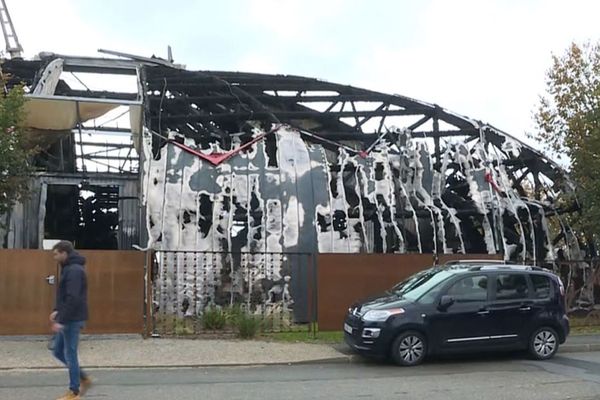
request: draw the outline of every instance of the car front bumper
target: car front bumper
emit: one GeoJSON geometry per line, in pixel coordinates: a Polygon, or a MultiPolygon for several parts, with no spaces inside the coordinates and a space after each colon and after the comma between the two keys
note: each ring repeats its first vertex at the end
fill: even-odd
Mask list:
{"type": "Polygon", "coordinates": [[[389,345],[389,341],[387,337],[387,332],[383,325],[374,323],[366,325],[359,319],[352,316],[348,316],[345,321],[344,326],[344,338],[346,343],[355,351],[361,354],[377,357],[384,357],[388,355],[389,345]]]}

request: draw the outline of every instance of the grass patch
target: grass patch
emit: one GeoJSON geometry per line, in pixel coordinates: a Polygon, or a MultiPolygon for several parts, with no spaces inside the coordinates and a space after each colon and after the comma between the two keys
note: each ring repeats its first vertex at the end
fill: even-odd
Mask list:
{"type": "Polygon", "coordinates": [[[576,326],[571,328],[570,334],[573,335],[595,335],[600,334],[600,326],[596,325],[594,326],[589,325],[591,326],[576,326]]]}
{"type": "Polygon", "coordinates": [[[344,335],[342,331],[322,332],[317,332],[315,337],[312,332],[302,331],[296,331],[294,332],[281,332],[264,334],[263,337],[267,339],[281,342],[296,343],[330,344],[338,344],[343,342],[344,335]]]}
{"type": "Polygon", "coordinates": [[[570,334],[573,335],[585,335],[600,334],[600,319],[592,317],[588,318],[578,316],[571,316],[569,319],[571,329],[570,334]]]}
{"type": "Polygon", "coordinates": [[[194,325],[194,321],[188,318],[180,318],[175,321],[174,328],[174,334],[177,336],[185,336],[194,335],[195,333],[194,325]]]}

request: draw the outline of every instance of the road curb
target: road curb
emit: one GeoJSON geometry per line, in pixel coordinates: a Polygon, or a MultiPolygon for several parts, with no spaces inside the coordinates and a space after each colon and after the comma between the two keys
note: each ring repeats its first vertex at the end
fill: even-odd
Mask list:
{"type": "Polygon", "coordinates": [[[559,352],[565,353],[576,352],[587,352],[600,351],[600,343],[594,343],[592,344],[564,344],[559,347],[559,352]]]}
{"type": "MultiPolygon", "coordinates": [[[[102,369],[124,369],[176,369],[187,368],[191,369],[200,368],[214,368],[237,367],[250,367],[273,366],[282,366],[326,364],[340,364],[353,363],[358,361],[359,356],[345,356],[320,359],[286,362],[258,363],[224,363],[202,364],[185,364],[163,365],[103,365],[85,365],[85,370],[102,369]]],[[[40,367],[0,367],[0,371],[22,371],[45,370],[61,370],[65,368],[61,366],[44,366],[40,367]]]]}

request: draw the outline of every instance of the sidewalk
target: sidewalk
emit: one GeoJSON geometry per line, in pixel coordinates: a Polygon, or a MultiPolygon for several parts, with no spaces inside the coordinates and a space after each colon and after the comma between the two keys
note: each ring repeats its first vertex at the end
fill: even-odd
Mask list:
{"type": "MultiPolygon", "coordinates": [[[[101,337],[83,338],[80,344],[80,360],[82,366],[90,368],[178,367],[221,366],[235,366],[273,364],[282,364],[333,361],[340,361],[347,357],[328,345],[314,344],[269,342],[254,340],[238,340],[144,339],[138,336],[118,337],[105,336],[101,337]]],[[[61,366],[52,356],[47,347],[48,339],[42,337],[22,339],[18,338],[0,338],[0,369],[35,369],[56,368],[61,366]]]]}
{"type": "Polygon", "coordinates": [[[600,351],[600,335],[570,335],[565,343],[559,347],[559,352],[575,352],[596,351],[600,351]]]}
{"type": "MultiPolygon", "coordinates": [[[[135,335],[100,336],[82,337],[80,345],[80,358],[82,366],[89,368],[142,368],[167,367],[245,366],[275,364],[288,364],[324,362],[361,362],[362,358],[354,355],[345,344],[334,345],[298,343],[288,343],[252,340],[164,339],[144,339],[135,335]]],[[[48,337],[8,338],[0,338],[0,370],[19,369],[40,369],[61,368],[60,364],[55,361],[47,347],[48,337]]],[[[571,352],[600,351],[600,335],[578,335],[569,337],[566,343],[561,346],[559,352],[564,353],[571,352]]]]}

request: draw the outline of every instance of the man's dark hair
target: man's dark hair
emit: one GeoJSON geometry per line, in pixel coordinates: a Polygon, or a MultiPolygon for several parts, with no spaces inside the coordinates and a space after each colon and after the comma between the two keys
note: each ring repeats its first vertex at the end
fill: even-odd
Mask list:
{"type": "Polygon", "coordinates": [[[52,250],[55,250],[60,252],[64,252],[68,254],[71,254],[74,250],[74,246],[72,242],[68,241],[60,241],[53,246],[52,250]]]}

